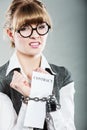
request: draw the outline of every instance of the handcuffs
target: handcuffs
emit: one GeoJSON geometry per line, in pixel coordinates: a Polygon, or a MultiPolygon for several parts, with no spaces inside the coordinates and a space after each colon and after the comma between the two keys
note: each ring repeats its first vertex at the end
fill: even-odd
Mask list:
{"type": "Polygon", "coordinates": [[[26,96],[22,96],[21,101],[26,104],[28,104],[28,101],[31,100],[35,101],[36,102],[40,102],[38,101],[42,102],[46,102],[46,112],[52,112],[58,110],[56,109],[60,109],[61,106],[60,105],[57,101],[56,97],[53,95],[49,95],[48,97],[44,97],[42,98],[36,97],[32,98],[28,96],[24,97],[26,96]]]}

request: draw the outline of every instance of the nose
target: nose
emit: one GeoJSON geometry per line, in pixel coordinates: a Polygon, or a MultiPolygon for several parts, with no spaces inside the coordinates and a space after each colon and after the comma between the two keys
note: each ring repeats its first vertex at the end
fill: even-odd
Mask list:
{"type": "Polygon", "coordinates": [[[30,37],[32,38],[36,38],[40,36],[39,35],[36,30],[36,28],[33,28],[32,33],[30,37]]]}

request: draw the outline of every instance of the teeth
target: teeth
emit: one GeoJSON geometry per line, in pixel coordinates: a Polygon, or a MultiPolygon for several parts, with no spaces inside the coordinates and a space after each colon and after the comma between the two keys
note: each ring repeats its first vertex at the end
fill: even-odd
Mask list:
{"type": "Polygon", "coordinates": [[[34,46],[36,45],[39,45],[39,43],[31,43],[29,44],[34,46]]]}
{"type": "Polygon", "coordinates": [[[29,45],[34,48],[38,48],[40,44],[39,42],[31,42],[29,45]]]}

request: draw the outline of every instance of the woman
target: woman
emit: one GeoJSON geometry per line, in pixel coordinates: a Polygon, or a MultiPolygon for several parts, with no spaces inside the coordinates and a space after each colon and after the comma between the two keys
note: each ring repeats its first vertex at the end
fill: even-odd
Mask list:
{"type": "MultiPolygon", "coordinates": [[[[30,96],[32,89],[31,85],[32,79],[32,75],[33,71],[46,74],[54,75],[54,85],[52,94],[56,97],[58,104],[61,106],[60,109],[53,111],[50,110],[50,114],[48,113],[49,114],[45,117],[46,119],[46,121],[45,121],[42,129],[46,129],[51,130],[51,129],[62,130],[66,130],[64,129],[71,130],[75,130],[74,121],[74,99],[73,101],[74,93],[74,84],[68,71],[65,67],[61,67],[51,64],[48,63],[44,55],[42,54],[46,44],[46,40],[48,35],[48,33],[52,27],[51,21],[47,11],[43,3],[37,0],[13,0],[9,7],[7,11],[6,17],[5,30],[7,34],[10,39],[12,47],[16,48],[15,49],[15,50],[9,61],[4,65],[0,68],[0,91],[8,95],[11,99],[15,110],[18,115],[22,103],[21,100],[25,103],[29,102],[26,97],[30,97],[30,96]],[[51,120],[49,121],[47,117],[48,115],[51,120]]],[[[34,127],[31,129],[41,129],[39,128],[34,128],[34,127]]],[[[51,102],[50,101],[50,106],[52,106],[51,102]]],[[[46,105],[45,108],[46,110],[46,105]]]]}

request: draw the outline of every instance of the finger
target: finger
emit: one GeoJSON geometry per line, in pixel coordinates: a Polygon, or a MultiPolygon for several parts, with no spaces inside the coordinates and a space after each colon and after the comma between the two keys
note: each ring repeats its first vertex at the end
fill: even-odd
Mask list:
{"type": "Polygon", "coordinates": [[[11,88],[12,88],[18,92],[25,96],[29,96],[30,92],[30,87],[27,85],[26,87],[25,85],[21,86],[21,87],[16,85],[12,83],[10,84],[11,88]]]}
{"type": "Polygon", "coordinates": [[[27,76],[30,82],[32,79],[32,74],[28,74],[27,76]]]}
{"type": "Polygon", "coordinates": [[[27,79],[20,73],[16,71],[14,71],[14,76],[13,74],[12,82],[14,83],[17,82],[15,83],[25,82],[23,83],[27,82],[27,79]]]}

